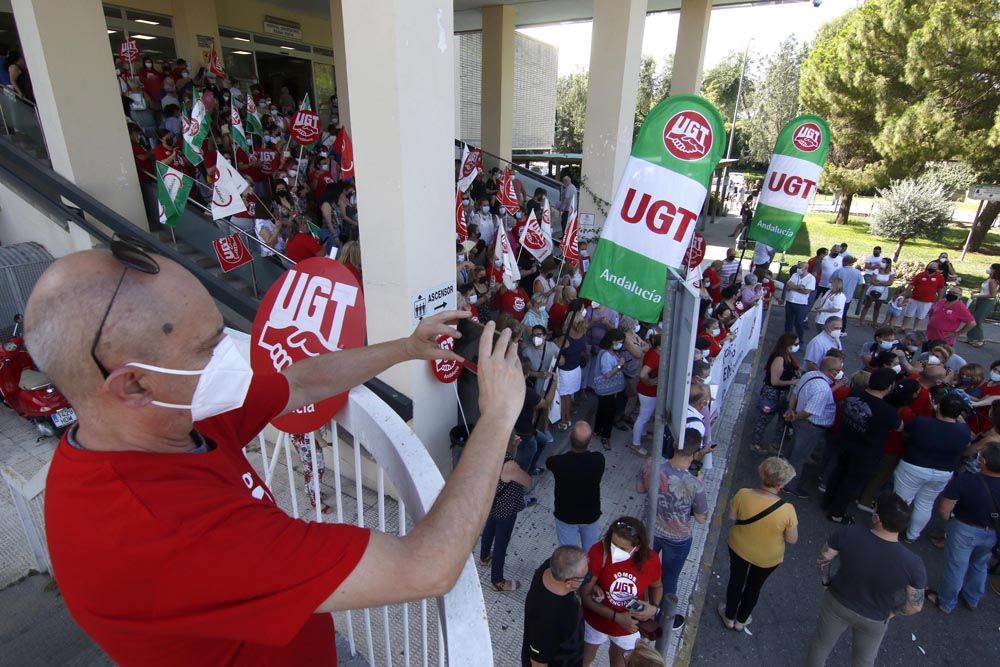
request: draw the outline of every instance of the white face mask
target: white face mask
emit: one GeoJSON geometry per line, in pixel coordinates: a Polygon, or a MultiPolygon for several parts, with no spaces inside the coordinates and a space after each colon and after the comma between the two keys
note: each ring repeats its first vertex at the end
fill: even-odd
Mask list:
{"type": "Polygon", "coordinates": [[[490,210],[488,206],[483,206],[482,208],[481,206],[481,211],[483,215],[489,214],[490,210]]]}
{"type": "Polygon", "coordinates": [[[249,364],[239,351],[230,337],[226,334],[213,350],[212,355],[207,365],[201,370],[183,370],[163,368],[132,361],[126,365],[171,375],[192,376],[200,376],[190,405],[166,403],[154,400],[152,404],[160,407],[187,410],[191,410],[192,418],[195,422],[233,410],[242,406],[253,377],[253,372],[249,364]]]}
{"type": "Polygon", "coordinates": [[[993,382],[1000,382],[1000,372],[995,371],[991,371],[990,374],[990,380],[993,382]]]}
{"type": "Polygon", "coordinates": [[[641,325],[637,324],[633,327],[633,332],[635,333],[639,333],[641,329],[641,325]]]}
{"type": "Polygon", "coordinates": [[[841,380],[844,376],[844,374],[843,370],[841,370],[837,372],[838,373],[834,376],[834,380],[837,381],[841,380]]]}
{"type": "Polygon", "coordinates": [[[890,350],[895,345],[895,341],[888,340],[880,341],[879,345],[882,350],[890,350]]]}
{"type": "Polygon", "coordinates": [[[941,360],[938,356],[934,355],[930,355],[927,360],[927,364],[932,365],[936,365],[941,364],[941,360]]]}
{"type": "Polygon", "coordinates": [[[898,374],[902,371],[902,369],[900,365],[895,365],[891,367],[890,367],[892,371],[898,374]]]}
{"type": "Polygon", "coordinates": [[[474,305],[477,302],[478,298],[477,294],[473,293],[467,297],[467,300],[470,305],[474,305]]]}
{"type": "Polygon", "coordinates": [[[458,254],[457,257],[457,261],[458,263],[465,262],[467,257],[463,254],[458,254]]]}
{"type": "Polygon", "coordinates": [[[465,206],[467,207],[471,205],[471,201],[468,199],[463,199],[463,206],[465,206]]]}
{"type": "Polygon", "coordinates": [[[842,334],[842,330],[834,330],[830,332],[830,335],[835,338],[839,338],[842,334]]]}
{"type": "Polygon", "coordinates": [[[613,543],[612,543],[610,548],[611,552],[611,559],[612,563],[617,563],[625,561],[631,558],[632,553],[622,549],[613,543]]]}
{"type": "Polygon", "coordinates": [[[717,327],[713,328],[710,332],[713,337],[718,337],[721,333],[721,329],[717,327]]]}
{"type": "Polygon", "coordinates": [[[596,309],[600,307],[600,304],[597,302],[592,301],[591,303],[593,308],[596,309]]]}
{"type": "Polygon", "coordinates": [[[799,344],[795,344],[789,348],[789,351],[793,353],[797,353],[800,349],[800,345],[799,344]]]}
{"type": "Polygon", "coordinates": [[[617,351],[622,349],[624,343],[620,342],[616,342],[614,343],[613,344],[613,349],[617,351]]]}
{"type": "Polygon", "coordinates": [[[544,340],[544,337],[540,336],[535,336],[532,338],[534,346],[539,347],[543,344],[544,340]]]}

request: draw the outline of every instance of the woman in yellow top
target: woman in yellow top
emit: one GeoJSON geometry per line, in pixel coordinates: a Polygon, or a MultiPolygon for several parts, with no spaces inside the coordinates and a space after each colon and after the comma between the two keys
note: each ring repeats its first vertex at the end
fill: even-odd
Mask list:
{"type": "Polygon", "coordinates": [[[757,467],[762,486],[753,489],[743,488],[736,493],[731,503],[730,518],[735,521],[729,532],[730,573],[725,602],[719,604],[718,611],[727,628],[742,631],[751,621],[750,615],[757,601],[764,582],[783,560],[785,544],[794,544],[798,538],[796,513],[793,507],[779,497],[780,490],[795,476],[795,470],[785,459],[770,456],[757,467]]]}

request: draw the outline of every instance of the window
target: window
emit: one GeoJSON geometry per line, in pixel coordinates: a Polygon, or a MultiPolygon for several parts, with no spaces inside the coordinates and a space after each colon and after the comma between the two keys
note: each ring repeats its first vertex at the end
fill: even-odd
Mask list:
{"type": "Polygon", "coordinates": [[[257,80],[254,58],[252,51],[244,49],[234,49],[223,46],[222,53],[226,72],[230,78],[242,82],[248,82],[257,80]]]}

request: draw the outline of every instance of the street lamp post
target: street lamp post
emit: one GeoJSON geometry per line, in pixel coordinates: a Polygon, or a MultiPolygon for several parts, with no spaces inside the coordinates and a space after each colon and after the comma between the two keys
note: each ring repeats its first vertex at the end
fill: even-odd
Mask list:
{"type": "MultiPolygon", "coordinates": [[[[750,44],[753,38],[751,37],[747,42],[741,67],[741,73],[738,85],[737,97],[735,101],[733,118],[728,140],[727,149],[725,157],[727,161],[731,158],[731,153],[734,141],[736,122],[740,104],[744,82],[750,44]]],[[[727,162],[724,175],[722,197],[725,198],[728,193],[728,185],[731,166],[727,162]]]]}

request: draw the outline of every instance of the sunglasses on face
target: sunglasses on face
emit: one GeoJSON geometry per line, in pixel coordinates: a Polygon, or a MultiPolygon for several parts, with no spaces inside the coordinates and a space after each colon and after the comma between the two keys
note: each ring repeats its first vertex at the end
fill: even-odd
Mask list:
{"type": "Polygon", "coordinates": [[[159,265],[152,256],[156,251],[136,237],[122,233],[116,233],[112,239],[109,248],[113,255],[123,266],[123,270],[96,332],[93,341],[90,351],[92,359],[105,380],[109,377],[109,372],[95,354],[106,322],[116,297],[119,292],[126,274],[130,268],[147,274],[157,274],[160,270],[159,265]]]}

